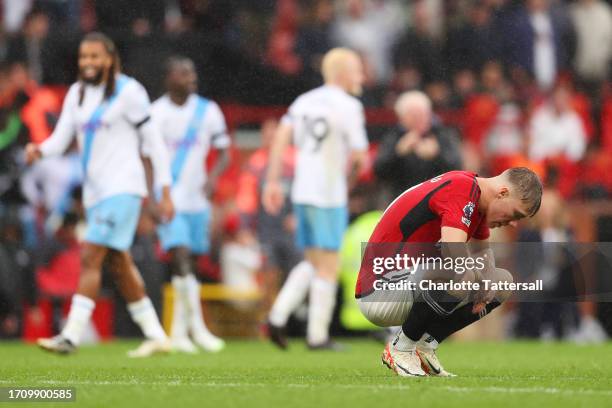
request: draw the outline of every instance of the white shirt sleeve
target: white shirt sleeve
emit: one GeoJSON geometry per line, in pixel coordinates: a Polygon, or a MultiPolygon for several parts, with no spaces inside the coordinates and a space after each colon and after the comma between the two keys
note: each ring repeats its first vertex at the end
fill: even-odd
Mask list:
{"type": "Polygon", "coordinates": [[[298,106],[300,99],[299,97],[298,99],[291,104],[287,112],[281,119],[281,124],[285,125],[289,125],[295,127],[295,121],[297,120],[298,116],[297,109],[298,111],[298,106]]]}
{"type": "Polygon", "coordinates": [[[151,113],[151,104],[150,99],[146,90],[140,83],[132,79],[126,86],[129,89],[125,89],[127,102],[125,116],[130,123],[136,126],[142,123],[150,117],[151,113]]]}
{"type": "Polygon", "coordinates": [[[346,128],[346,137],[348,138],[349,146],[352,150],[363,151],[368,149],[368,140],[365,125],[365,118],[363,106],[359,101],[347,112],[347,117],[345,118],[346,128]]]}
{"type": "Polygon", "coordinates": [[[225,149],[229,147],[231,143],[231,139],[228,134],[225,120],[222,112],[218,105],[210,100],[204,120],[204,129],[210,140],[210,145],[217,149],[225,149]]]}
{"type": "Polygon", "coordinates": [[[135,126],[137,126],[142,139],[141,151],[144,156],[150,158],[153,166],[155,185],[160,186],[170,186],[172,182],[169,156],[158,124],[151,116],[152,110],[150,101],[145,89],[141,84],[135,82],[136,86],[130,90],[130,96],[128,108],[126,110],[126,118],[135,126]]]}
{"type": "Polygon", "coordinates": [[[64,100],[61,113],[58,121],[50,137],[43,142],[39,147],[41,153],[43,157],[56,156],[63,154],[71,143],[76,133],[76,122],[74,116],[78,102],[79,85],[73,84],[69,90],[64,100]]]}

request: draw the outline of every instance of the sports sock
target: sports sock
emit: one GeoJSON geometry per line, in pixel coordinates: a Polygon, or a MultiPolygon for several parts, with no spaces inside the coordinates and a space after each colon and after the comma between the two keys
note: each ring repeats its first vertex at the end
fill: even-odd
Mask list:
{"type": "Polygon", "coordinates": [[[188,294],[187,298],[188,310],[188,321],[193,335],[204,334],[211,334],[205,324],[202,311],[200,292],[200,285],[194,274],[189,274],[186,278],[188,285],[188,294]]]}
{"type": "Polygon", "coordinates": [[[182,276],[174,276],[172,279],[172,285],[174,290],[173,315],[171,334],[171,338],[183,338],[188,336],[188,309],[187,305],[189,292],[188,291],[188,285],[189,283],[186,277],[182,276]]]}
{"type": "Polygon", "coordinates": [[[281,327],[285,326],[290,315],[304,300],[310,288],[312,280],[315,274],[315,269],[308,261],[302,261],[295,266],[290,272],[272,307],[269,317],[269,321],[272,325],[281,327]]]}
{"type": "Polygon", "coordinates": [[[145,296],[145,297],[138,301],[127,304],[127,307],[133,321],[138,324],[147,339],[164,341],[168,339],[160,323],[150,298],[145,296]]]}
{"type": "Polygon", "coordinates": [[[422,337],[429,325],[449,315],[455,307],[459,304],[459,300],[449,295],[448,292],[440,290],[430,290],[428,291],[422,291],[415,300],[406,320],[402,326],[402,331],[407,337],[416,342],[422,337]]]}
{"type": "Polygon", "coordinates": [[[417,343],[406,336],[401,329],[400,329],[392,343],[394,349],[399,351],[406,352],[411,351],[415,349],[417,343]]]}
{"type": "Polygon", "coordinates": [[[431,333],[425,332],[421,338],[418,343],[420,349],[435,350],[439,347],[439,342],[430,334],[431,333]]]}
{"type": "Polygon", "coordinates": [[[72,298],[71,305],[66,324],[61,333],[61,334],[73,344],[78,345],[81,339],[81,337],[90,319],[95,306],[94,300],[79,294],[75,294],[72,298]]]}
{"type": "Polygon", "coordinates": [[[336,298],[337,283],[329,281],[320,277],[315,276],[310,287],[309,298],[309,308],[307,330],[307,340],[309,344],[314,345],[325,343],[329,338],[329,325],[330,325],[336,298]]]}
{"type": "Polygon", "coordinates": [[[464,328],[482,318],[501,304],[498,300],[494,300],[486,306],[484,310],[479,314],[472,313],[473,303],[471,302],[459,308],[450,315],[443,319],[431,322],[426,326],[426,330],[429,335],[434,338],[437,343],[440,343],[452,334],[464,328]]]}

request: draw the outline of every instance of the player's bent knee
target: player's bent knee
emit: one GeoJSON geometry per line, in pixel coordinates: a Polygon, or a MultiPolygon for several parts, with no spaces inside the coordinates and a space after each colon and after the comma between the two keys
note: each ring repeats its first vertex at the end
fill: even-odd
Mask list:
{"type": "Polygon", "coordinates": [[[383,302],[375,300],[359,299],[358,304],[362,314],[368,321],[377,326],[384,327],[398,326],[404,323],[412,306],[412,302],[383,302]]]}
{"type": "MultiPolygon", "coordinates": [[[[496,280],[501,283],[513,283],[514,281],[512,274],[508,271],[504,269],[500,268],[496,268],[496,280]]],[[[513,291],[507,290],[502,290],[496,292],[495,298],[501,303],[505,302],[505,301],[511,297],[513,291]]]]}

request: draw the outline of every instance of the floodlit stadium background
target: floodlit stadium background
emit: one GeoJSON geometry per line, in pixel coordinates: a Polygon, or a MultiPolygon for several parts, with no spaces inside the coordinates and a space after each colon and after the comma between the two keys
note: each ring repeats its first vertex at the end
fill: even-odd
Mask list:
{"type": "MultiPolygon", "coordinates": [[[[78,174],[73,171],[71,155],[57,160],[48,171],[28,172],[23,164],[23,148],[28,141],[40,142],[48,137],[58,116],[67,86],[75,79],[77,48],[83,33],[97,29],[110,35],[119,46],[124,72],[144,83],[153,100],[163,93],[163,61],[172,54],[186,55],[195,61],[200,78],[200,93],[220,103],[233,137],[232,162],[215,193],[211,255],[200,260],[199,276],[207,321],[212,331],[223,337],[259,338],[262,321],[290,265],[300,256],[279,244],[291,242],[293,222],[287,214],[281,236],[262,229],[259,195],[266,158],[265,146],[286,106],[301,93],[321,83],[318,67],[322,54],[337,44],[359,50],[368,69],[364,96],[371,145],[370,164],[350,198],[351,226],[344,246],[338,309],[331,333],[338,335],[363,335],[374,328],[364,320],[351,302],[361,247],[378,215],[395,193],[440,172],[458,167],[491,176],[512,165],[529,166],[540,174],[547,186],[541,213],[515,230],[494,231],[494,241],[562,241],[595,242],[612,240],[612,175],[612,90],[611,86],[612,18],[609,2],[595,1],[595,12],[582,2],[550,1],[541,13],[550,23],[548,35],[538,36],[529,9],[547,1],[375,0],[165,0],[76,0],[58,1],[4,0],[0,38],[0,338],[29,341],[58,332],[79,276],[79,242],[83,224],[78,174]],[[398,95],[414,88],[426,92],[434,103],[436,126],[454,142],[442,146],[434,166],[414,167],[408,177],[395,177],[402,169],[382,165],[379,148],[398,122],[392,109],[398,95]],[[257,261],[246,267],[233,261],[251,256],[257,261]],[[579,127],[567,136],[568,123],[579,127]]],[[[579,343],[604,341],[612,332],[611,304],[588,302],[519,305],[511,302],[499,313],[457,336],[470,339],[559,338],[579,343]]],[[[165,256],[157,247],[153,220],[144,212],[132,252],[166,328],[170,325],[172,297],[165,256]]],[[[98,300],[88,340],[139,336],[110,280],[98,300]]],[[[608,264],[595,262],[589,280],[602,292],[612,290],[608,264]]],[[[304,314],[297,313],[290,327],[292,334],[303,334],[304,314]]],[[[566,276],[561,265],[551,273],[566,276]]],[[[290,156],[285,163],[290,175],[290,156]]]]}

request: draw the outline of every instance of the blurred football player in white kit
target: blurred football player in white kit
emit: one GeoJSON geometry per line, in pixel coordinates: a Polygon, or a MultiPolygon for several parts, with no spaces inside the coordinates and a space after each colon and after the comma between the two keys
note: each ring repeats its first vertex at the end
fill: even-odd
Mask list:
{"type": "Polygon", "coordinates": [[[338,251],[348,222],[347,198],[349,189],[356,180],[360,170],[365,162],[368,147],[363,106],[356,96],[361,95],[364,78],[362,62],[356,53],[348,49],[336,48],[325,54],[322,63],[322,73],[325,84],[298,97],[281,121],[272,146],[267,178],[262,198],[264,206],[269,213],[277,213],[282,206],[285,193],[280,182],[280,168],[283,151],[292,140],[297,152],[295,174],[291,194],[297,225],[296,237],[298,245],[305,249],[305,260],[292,269],[269,315],[268,328],[269,338],[284,350],[287,346],[284,328],[291,313],[309,296],[307,343],[311,350],[327,349],[336,350],[341,348],[329,339],[329,328],[335,303],[339,265],[338,251]]]}
{"type": "Polygon", "coordinates": [[[70,87],[65,99],[61,115],[52,135],[39,146],[30,143],[26,148],[26,162],[31,163],[42,157],[61,155],[68,147],[76,134],[81,154],[84,179],[84,206],[86,210],[87,230],[82,249],[82,268],[77,292],[73,297],[66,325],[60,334],[51,338],[39,339],[38,344],[42,349],[62,354],[74,353],[95,307],[95,299],[100,289],[102,264],[107,259],[119,289],[128,304],[129,314],[142,330],[147,340],[138,348],[128,353],[132,357],[143,357],[170,350],[170,342],[161,325],[151,301],[147,296],[141,275],[134,265],[129,250],[132,244],[140,213],[142,198],[147,195],[147,183],[141,154],[150,158],[157,183],[163,187],[158,209],[161,218],[168,222],[173,216],[174,210],[170,195],[171,178],[169,161],[160,135],[150,120],[150,102],[145,88],[134,79],[120,73],[119,57],[115,45],[108,37],[100,33],[90,33],[83,38],[79,50],[79,80],[70,87]]]}
{"type": "Polygon", "coordinates": [[[197,94],[197,76],[193,61],[184,57],[172,57],[167,61],[165,82],[167,93],[153,103],[152,120],[160,130],[170,156],[172,173],[172,183],[171,194],[177,213],[172,222],[160,226],[158,231],[163,249],[169,252],[171,257],[172,283],[175,294],[171,338],[174,350],[192,353],[198,351],[193,342],[207,351],[220,351],[224,346],[224,342],[209,331],[203,320],[200,299],[200,287],[195,275],[197,255],[209,253],[209,235],[210,205],[207,197],[214,190],[218,176],[228,165],[230,140],[222,112],[216,103],[197,94]],[[211,147],[221,152],[210,174],[206,174],[205,161],[211,147]]]}

